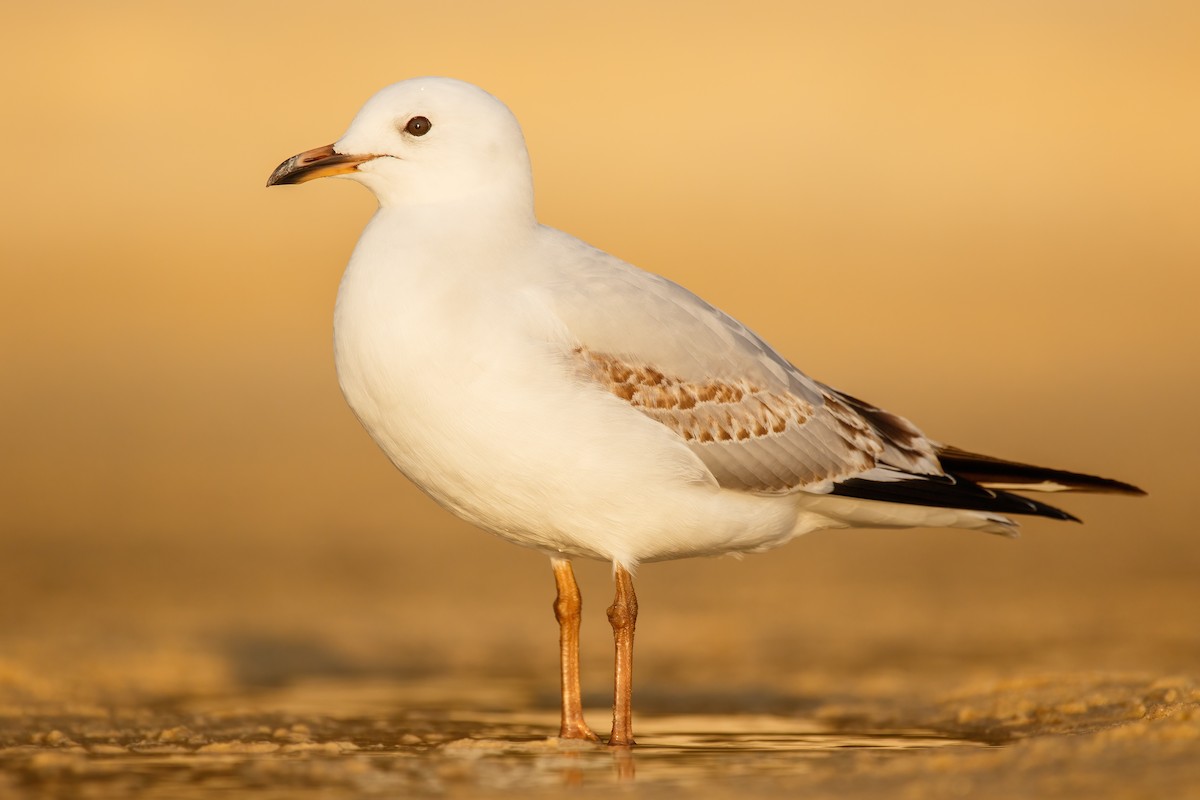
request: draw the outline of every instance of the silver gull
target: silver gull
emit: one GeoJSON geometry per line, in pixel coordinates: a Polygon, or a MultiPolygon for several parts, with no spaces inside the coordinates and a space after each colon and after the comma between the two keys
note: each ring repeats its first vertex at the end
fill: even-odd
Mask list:
{"type": "Polygon", "coordinates": [[[684,557],[764,551],[808,532],[829,528],[938,526],[1014,535],[1013,514],[1075,519],[1063,510],[1011,493],[1015,490],[1142,492],[1126,483],[978,455],[937,442],[905,419],[811,379],[739,322],[670,280],[648,273],[535,220],[530,163],[520,125],[505,105],[478,87],[457,80],[427,77],[387,86],[367,102],[338,142],[290,157],[272,173],[268,186],[336,175],[360,182],[374,193],[380,205],[357,244],[338,290],[334,325],[337,374],[346,399],[362,424],[401,472],[445,508],[487,531],[549,555],[558,592],[554,608],[560,627],[563,737],[598,740],[583,719],[578,654],[580,599],[570,558],[600,559],[613,564],[617,596],[608,611],[616,644],[614,720],[609,745],[632,745],[632,647],[638,607],[631,576],[640,563],[684,557]]]}

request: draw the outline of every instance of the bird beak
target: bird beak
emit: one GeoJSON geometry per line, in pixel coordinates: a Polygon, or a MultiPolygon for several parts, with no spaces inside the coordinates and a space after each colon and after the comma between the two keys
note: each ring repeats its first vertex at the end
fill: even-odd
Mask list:
{"type": "Polygon", "coordinates": [[[316,178],[346,174],[355,171],[359,165],[377,157],[373,155],[352,155],[336,153],[332,144],[300,153],[284,161],[273,171],[268,180],[267,186],[302,183],[316,178]]]}

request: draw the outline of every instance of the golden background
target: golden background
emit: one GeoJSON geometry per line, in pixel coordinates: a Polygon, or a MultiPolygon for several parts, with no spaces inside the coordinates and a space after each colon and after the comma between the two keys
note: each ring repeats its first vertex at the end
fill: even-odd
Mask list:
{"type": "MultiPolygon", "coordinates": [[[[747,323],[812,376],[912,419],[932,436],[972,450],[1131,480],[1149,490],[1149,498],[1058,497],[1086,526],[1029,520],[1018,543],[960,531],[819,533],[764,556],[651,565],[640,571],[639,684],[770,685],[777,675],[846,668],[870,676],[958,661],[984,673],[1025,667],[1197,672],[1200,553],[1194,522],[1200,364],[1200,14],[1191,3],[486,3],[22,3],[7,9],[0,39],[5,190],[0,196],[3,285],[0,372],[0,682],[34,697],[185,691],[338,672],[393,674],[418,664],[480,675],[530,673],[552,699],[556,677],[551,575],[543,558],[475,531],[437,508],[393,471],[342,403],[331,364],[330,313],[341,269],[375,201],[345,180],[265,190],[265,178],[284,157],[337,139],[361,104],[381,86],[420,74],[445,74],[477,83],[508,103],[523,124],[533,160],[540,219],[692,289],[747,323]]],[[[585,687],[602,699],[608,679],[607,566],[583,564],[585,687]]]]}

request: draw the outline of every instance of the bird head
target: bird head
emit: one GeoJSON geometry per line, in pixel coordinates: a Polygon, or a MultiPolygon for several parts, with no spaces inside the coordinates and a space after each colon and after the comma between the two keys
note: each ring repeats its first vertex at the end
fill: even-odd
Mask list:
{"type": "Polygon", "coordinates": [[[325,176],[339,176],[353,179],[371,189],[383,207],[434,205],[473,200],[523,204],[532,209],[532,182],[528,157],[519,122],[502,102],[476,86],[450,78],[426,77],[403,81],[378,91],[360,110],[343,136],[332,144],[299,153],[280,164],[270,176],[267,186],[298,183],[325,176]]]}

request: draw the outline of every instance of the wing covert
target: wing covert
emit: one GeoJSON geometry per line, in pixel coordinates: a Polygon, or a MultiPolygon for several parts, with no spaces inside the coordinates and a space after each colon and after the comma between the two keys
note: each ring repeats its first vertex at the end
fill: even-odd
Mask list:
{"type": "Polygon", "coordinates": [[[940,473],[933,445],[911,423],[830,389],[802,373],[745,326],[672,281],[640,270],[574,240],[569,280],[550,282],[551,300],[573,343],[570,353],[579,373],[679,435],[723,487],[765,493],[785,493],[798,490],[825,491],[835,481],[852,477],[883,463],[919,472],[940,473]]]}

